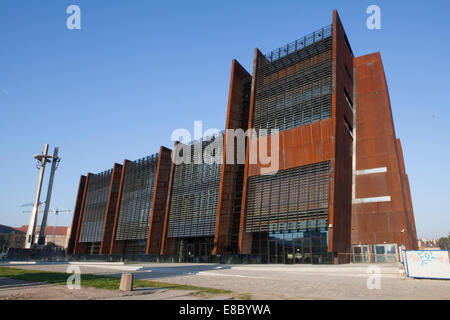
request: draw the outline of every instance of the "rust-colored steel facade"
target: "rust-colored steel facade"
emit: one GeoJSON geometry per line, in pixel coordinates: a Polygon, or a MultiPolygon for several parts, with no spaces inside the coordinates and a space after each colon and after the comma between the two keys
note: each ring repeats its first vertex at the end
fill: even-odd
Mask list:
{"type": "MultiPolygon", "coordinates": [[[[176,238],[169,238],[168,235],[169,213],[171,194],[172,194],[173,178],[175,167],[175,163],[171,162],[169,174],[168,189],[164,217],[163,231],[162,235],[160,253],[162,255],[174,254],[176,251],[176,238]]],[[[174,147],[176,148],[178,142],[175,142],[174,147]]]]}
{"type": "MultiPolygon", "coordinates": [[[[221,170],[221,175],[218,207],[217,214],[213,254],[222,254],[239,253],[238,248],[238,242],[243,181],[244,163],[239,164],[238,153],[239,141],[235,136],[231,135],[231,131],[226,131],[224,138],[223,164],[221,170]],[[234,153],[233,164],[227,163],[227,156],[230,151],[234,153]],[[233,150],[227,150],[227,145],[233,138],[233,150]]],[[[232,65],[227,114],[226,125],[226,130],[247,130],[249,107],[249,101],[251,85],[251,75],[234,59],[232,65]]]]}
{"type": "Polygon", "coordinates": [[[400,140],[396,138],[388,90],[380,53],[376,53],[355,58],[356,92],[356,140],[354,177],[355,187],[352,209],[352,244],[356,246],[362,245],[387,244],[405,245],[407,249],[417,250],[417,238],[408,178],[405,169],[402,150],[400,140]]]}
{"type": "Polygon", "coordinates": [[[108,194],[108,198],[103,228],[102,237],[100,248],[100,254],[109,254],[111,243],[113,240],[114,218],[115,213],[119,198],[118,196],[121,177],[122,177],[122,165],[116,163],[114,165],[111,179],[110,190],[108,194]]]}
{"type": "MultiPolygon", "coordinates": [[[[289,185],[280,191],[281,195],[289,193],[287,200],[280,199],[279,204],[283,201],[289,207],[269,212],[267,220],[276,227],[276,221],[289,224],[287,228],[278,233],[285,234],[299,232],[298,223],[316,220],[326,221],[326,225],[314,231],[323,231],[328,234],[327,244],[328,252],[333,253],[334,262],[345,262],[350,248],[351,195],[352,177],[352,143],[353,111],[346,98],[346,92],[351,100],[353,93],[353,55],[337,12],[334,11],[331,32],[325,40],[327,29],[314,33],[313,37],[321,40],[306,47],[307,37],[301,44],[306,46],[299,51],[300,58],[295,59],[296,51],[283,58],[286,66],[276,67],[276,72],[268,72],[264,66],[276,64],[280,59],[272,63],[256,49],[255,53],[253,79],[250,107],[249,128],[255,128],[255,106],[263,103],[259,97],[264,95],[257,90],[267,91],[274,89],[269,84],[280,82],[285,78],[296,78],[297,82],[305,85],[294,88],[304,93],[299,100],[306,100],[305,93],[311,90],[322,94],[322,110],[314,122],[303,117],[303,122],[296,122],[293,127],[279,133],[279,172],[320,163],[330,163],[329,176],[321,196],[325,193],[329,203],[319,205],[323,208],[321,217],[314,213],[318,205],[308,205],[306,209],[292,206],[293,202],[300,203],[299,194],[292,194],[291,187],[298,189],[287,177],[281,180],[281,187],[289,185]],[[329,100],[330,90],[324,86],[324,82],[331,84],[331,101],[329,100]],[[300,215],[296,210],[307,210],[300,215]],[[312,55],[307,52],[315,51],[312,55]]],[[[253,176],[261,176],[262,164],[249,164],[249,154],[256,151],[251,149],[254,144],[250,142],[246,161],[240,231],[240,249],[242,253],[256,253],[254,249],[255,232],[248,232],[249,196],[254,202],[255,192],[247,188],[253,176]]],[[[279,238],[276,244],[284,262],[286,254],[286,244],[296,240],[282,239],[282,246],[279,238]]],[[[302,112],[307,113],[308,108],[316,108],[317,100],[311,99],[303,105],[302,112]]],[[[261,243],[260,254],[267,250],[269,256],[272,249],[261,243]]],[[[288,104],[286,91],[280,91],[285,97],[283,109],[288,104]]],[[[311,192],[313,186],[302,189],[307,193],[311,192]]],[[[302,184],[306,179],[299,177],[298,183],[302,184]]],[[[267,228],[260,224],[261,229],[267,234],[267,228]]],[[[298,248],[303,240],[299,235],[298,248]]],[[[271,237],[271,230],[268,235],[264,235],[265,239],[271,237]]],[[[272,186],[272,194],[277,187],[272,186]]],[[[313,109],[312,118],[317,112],[313,109]]]]}
{"type": "Polygon", "coordinates": [[[68,251],[73,254],[146,255],[175,256],[177,261],[207,261],[194,259],[202,255],[213,256],[242,255],[256,262],[283,263],[345,263],[351,261],[357,247],[366,246],[376,252],[375,246],[385,244],[405,245],[409,250],[417,247],[416,231],[408,178],[405,169],[401,145],[395,134],[388,92],[380,55],[376,54],[355,58],[336,9],[332,17],[332,24],[266,55],[255,49],[252,76],[236,60],[232,61],[227,113],[225,129],[255,129],[257,137],[243,139],[245,151],[244,163],[236,163],[239,140],[225,131],[222,152],[223,162],[220,168],[195,165],[181,167],[172,162],[170,149],[161,147],[156,165],[141,178],[131,178],[139,164],[127,160],[121,165],[115,164],[112,170],[104,213],[101,241],[95,244],[80,239],[89,186],[96,176],[90,173],[80,179],[68,251]],[[139,192],[148,193],[150,207],[141,208],[149,217],[144,225],[140,220],[139,235],[123,229],[136,218],[134,213],[139,192]],[[275,173],[267,175],[267,165],[250,161],[250,154],[257,154],[260,144],[267,146],[267,152],[278,164],[275,173]],[[265,134],[258,130],[278,128],[279,154],[274,153],[271,131],[265,134]],[[151,194],[139,189],[147,176],[151,181],[151,194]],[[197,179],[198,174],[203,177],[215,171],[211,179],[197,179]],[[226,161],[233,150],[235,164],[226,161]]]}
{"type": "MultiPolygon", "coordinates": [[[[113,230],[110,247],[109,250],[109,254],[113,255],[116,254],[121,254],[124,250],[124,242],[122,241],[115,241],[115,236],[117,231],[119,211],[119,207],[117,206],[116,206],[113,218],[114,218],[113,226],[113,230]]],[[[120,180],[118,197],[119,201],[118,202],[120,206],[120,199],[122,198],[123,194],[123,189],[126,172],[127,169],[131,161],[127,159],[125,159],[122,166],[122,175],[120,180]]]]}
{"type": "Polygon", "coordinates": [[[86,183],[86,176],[81,175],[77,194],[75,206],[73,213],[72,223],[71,228],[67,251],[71,254],[74,253],[74,249],[76,244],[76,240],[78,231],[78,227],[80,218],[82,202],[86,183]]]}
{"type": "Polygon", "coordinates": [[[146,254],[159,254],[162,244],[165,216],[169,187],[169,181],[172,164],[171,157],[171,150],[162,146],[159,153],[160,159],[158,162],[155,190],[154,194],[152,208],[153,206],[153,212],[150,218],[150,223],[147,246],[146,249],[146,254]]]}

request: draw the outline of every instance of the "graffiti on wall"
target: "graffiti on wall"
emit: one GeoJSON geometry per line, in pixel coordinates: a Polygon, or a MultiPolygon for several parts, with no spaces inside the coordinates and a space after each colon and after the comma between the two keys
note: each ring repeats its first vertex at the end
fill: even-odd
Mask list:
{"type": "Polygon", "coordinates": [[[406,251],[405,256],[405,266],[408,276],[414,278],[423,278],[446,279],[450,279],[450,266],[449,251],[433,250],[423,250],[419,251],[406,251]]]}

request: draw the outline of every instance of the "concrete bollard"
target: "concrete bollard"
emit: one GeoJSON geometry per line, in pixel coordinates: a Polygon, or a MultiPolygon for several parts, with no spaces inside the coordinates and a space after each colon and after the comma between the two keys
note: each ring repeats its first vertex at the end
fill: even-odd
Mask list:
{"type": "Polygon", "coordinates": [[[121,279],[119,290],[124,291],[133,291],[133,274],[129,273],[123,273],[121,279]]]}

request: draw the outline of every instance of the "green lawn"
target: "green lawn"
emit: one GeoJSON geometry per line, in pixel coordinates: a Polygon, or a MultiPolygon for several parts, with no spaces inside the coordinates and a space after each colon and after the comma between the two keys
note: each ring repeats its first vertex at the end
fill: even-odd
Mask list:
{"type": "MultiPolygon", "coordinates": [[[[36,270],[30,270],[6,267],[0,267],[0,277],[33,282],[43,282],[53,284],[60,284],[65,285],[70,274],[61,272],[52,272],[36,270]]],[[[134,287],[143,288],[166,288],[170,290],[191,290],[205,293],[220,294],[229,293],[232,291],[210,288],[176,284],[145,280],[134,280],[134,287]]],[[[94,288],[115,290],[119,288],[120,278],[110,276],[106,276],[87,274],[81,274],[81,286],[94,288]]]]}

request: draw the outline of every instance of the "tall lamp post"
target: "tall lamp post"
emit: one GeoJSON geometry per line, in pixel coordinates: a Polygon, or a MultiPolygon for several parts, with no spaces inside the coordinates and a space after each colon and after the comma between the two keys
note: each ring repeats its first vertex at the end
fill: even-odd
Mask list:
{"type": "Polygon", "coordinates": [[[52,160],[52,163],[50,175],[48,187],[47,196],[45,203],[45,207],[43,215],[42,220],[41,226],[38,239],[38,246],[41,247],[45,245],[45,240],[47,223],[48,215],[50,204],[52,191],[55,172],[57,168],[60,161],[60,159],[58,156],[58,147],[55,147],[54,150],[53,156],[51,156],[52,160]]]}
{"type": "Polygon", "coordinates": [[[26,235],[25,248],[29,249],[33,246],[35,242],[35,238],[37,223],[37,213],[39,208],[41,189],[42,191],[42,185],[45,168],[46,163],[50,162],[48,152],[49,145],[45,144],[44,148],[43,153],[35,156],[34,157],[38,162],[37,166],[39,170],[38,182],[32,211],[26,235]]]}

